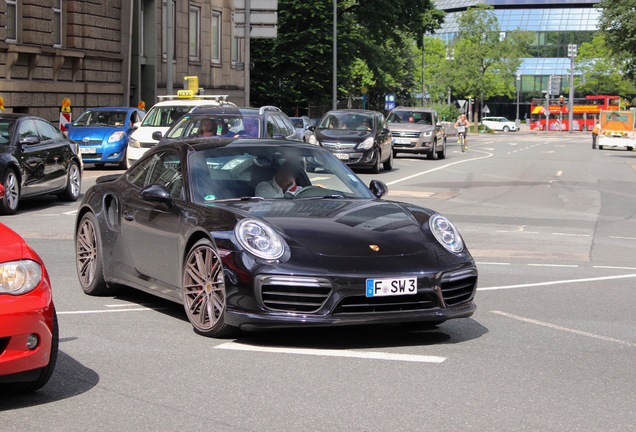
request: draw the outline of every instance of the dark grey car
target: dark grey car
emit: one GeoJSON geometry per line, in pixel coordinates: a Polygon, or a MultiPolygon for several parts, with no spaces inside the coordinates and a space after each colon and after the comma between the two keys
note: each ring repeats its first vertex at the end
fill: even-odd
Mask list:
{"type": "Polygon", "coordinates": [[[393,154],[397,155],[398,152],[421,154],[426,154],[429,159],[444,159],[446,156],[446,137],[444,129],[439,120],[436,110],[430,108],[408,107],[396,107],[389,115],[387,119],[387,124],[393,139],[393,154]]]}
{"type": "Polygon", "coordinates": [[[353,168],[371,168],[373,173],[378,173],[382,167],[386,170],[391,170],[393,166],[392,140],[383,115],[379,112],[367,110],[347,109],[349,110],[333,110],[326,113],[321,120],[309,142],[314,144],[318,144],[332,152],[339,159],[353,168]]]}
{"type": "Polygon", "coordinates": [[[83,166],[77,143],[69,139],[50,123],[39,117],[23,114],[0,114],[0,180],[3,186],[0,190],[0,214],[11,214],[15,213],[22,198],[56,193],[61,200],[76,201],[80,194],[82,167],[83,166]]]}

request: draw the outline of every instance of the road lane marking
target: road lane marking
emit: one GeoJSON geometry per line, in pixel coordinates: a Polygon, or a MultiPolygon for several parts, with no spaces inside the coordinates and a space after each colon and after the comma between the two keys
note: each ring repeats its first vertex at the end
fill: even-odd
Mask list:
{"type": "Polygon", "coordinates": [[[615,236],[609,236],[609,238],[616,239],[621,239],[632,240],[636,240],[636,237],[631,237],[615,236]]]}
{"type": "Polygon", "coordinates": [[[420,176],[440,170],[447,168],[451,166],[468,162],[489,158],[494,156],[494,154],[485,152],[478,150],[472,150],[472,152],[482,153],[486,153],[488,155],[484,156],[471,158],[450,163],[428,170],[424,171],[389,182],[385,183],[389,186],[403,182],[420,176]]]}
{"type": "Polygon", "coordinates": [[[523,284],[502,286],[487,287],[477,288],[477,291],[487,291],[500,290],[515,289],[533,287],[549,286],[556,285],[577,283],[586,282],[591,282],[611,280],[632,278],[636,278],[636,274],[628,274],[626,275],[621,275],[601,277],[577,279],[563,280],[559,280],[543,282],[523,284]]]}
{"type": "Polygon", "coordinates": [[[284,354],[307,355],[330,357],[340,357],[366,359],[409,362],[430,363],[441,363],[445,361],[446,357],[419,355],[366,351],[360,351],[325,349],[284,348],[280,347],[270,347],[246,345],[235,342],[228,342],[213,347],[216,349],[220,349],[240,351],[258,352],[284,354]]]}
{"type": "Polygon", "coordinates": [[[562,176],[563,172],[564,171],[560,170],[556,172],[555,176],[558,177],[562,176]]]}
{"type": "Polygon", "coordinates": [[[593,266],[593,268],[608,269],[612,269],[629,270],[636,270],[636,267],[630,267],[612,266],[593,266]]]}
{"type": "Polygon", "coordinates": [[[587,237],[591,237],[592,236],[588,234],[584,234],[566,233],[552,233],[552,235],[563,236],[587,237]]]}
{"type": "Polygon", "coordinates": [[[509,318],[528,323],[552,329],[570,333],[591,338],[599,339],[608,342],[616,343],[631,347],[636,347],[636,343],[626,341],[589,332],[574,329],[532,319],[500,311],[489,311],[491,313],[509,318]]]}
{"type": "Polygon", "coordinates": [[[551,264],[529,263],[526,265],[530,266],[539,267],[562,267],[577,268],[580,266],[576,265],[556,264],[551,264]]]}

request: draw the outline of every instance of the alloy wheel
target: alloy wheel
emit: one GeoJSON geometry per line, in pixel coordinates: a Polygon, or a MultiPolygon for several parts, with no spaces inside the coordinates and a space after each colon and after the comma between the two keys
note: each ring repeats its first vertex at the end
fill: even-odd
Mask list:
{"type": "Polygon", "coordinates": [[[209,242],[204,242],[196,245],[189,253],[185,263],[183,279],[183,296],[185,309],[191,323],[197,331],[205,333],[213,331],[217,325],[223,326],[223,316],[226,306],[226,295],[223,269],[220,257],[209,242]]]}
{"type": "Polygon", "coordinates": [[[95,278],[97,266],[97,242],[95,228],[91,220],[85,217],[81,223],[77,236],[76,254],[78,273],[81,284],[85,287],[90,286],[95,278]]]}

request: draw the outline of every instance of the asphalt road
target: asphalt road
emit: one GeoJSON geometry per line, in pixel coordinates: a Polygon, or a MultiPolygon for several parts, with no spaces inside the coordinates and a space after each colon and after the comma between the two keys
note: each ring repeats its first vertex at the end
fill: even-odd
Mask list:
{"type": "MultiPolygon", "coordinates": [[[[115,430],[146,431],[207,430],[224,431],[627,431],[636,429],[636,152],[592,150],[589,134],[521,133],[469,136],[469,151],[461,153],[457,144],[449,140],[447,160],[434,161],[399,154],[393,171],[373,175],[359,173],[366,183],[375,176],[390,185],[389,198],[431,207],[453,219],[478,263],[480,275],[476,314],[471,318],[449,321],[430,331],[408,331],[399,326],[247,333],[234,340],[207,339],[194,334],[181,307],[131,290],[116,297],[87,297],[81,292],[75,272],[72,235],[76,204],[62,204],[53,199],[23,203],[20,214],[0,219],[26,237],[44,259],[52,278],[61,331],[60,358],[51,382],[34,396],[0,397],[0,430],[57,431],[115,430]]],[[[105,172],[86,169],[83,190],[105,172]]]]}

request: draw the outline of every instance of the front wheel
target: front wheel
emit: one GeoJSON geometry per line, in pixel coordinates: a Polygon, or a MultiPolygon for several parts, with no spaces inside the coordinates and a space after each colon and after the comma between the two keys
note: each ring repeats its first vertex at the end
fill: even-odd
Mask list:
{"type": "Polygon", "coordinates": [[[389,171],[391,171],[393,168],[393,152],[391,149],[389,152],[389,157],[383,164],[383,166],[384,170],[389,171]]]}
{"type": "Polygon", "coordinates": [[[81,219],[75,236],[76,240],[75,250],[76,252],[76,264],[79,282],[83,290],[86,294],[96,296],[109,294],[108,286],[105,280],[104,273],[101,238],[96,218],[93,213],[87,212],[81,219]]]}
{"type": "Polygon", "coordinates": [[[446,139],[445,136],[442,142],[442,149],[437,153],[438,159],[445,159],[446,157],[446,139]]]}
{"type": "Polygon", "coordinates": [[[65,188],[63,192],[59,194],[59,198],[64,201],[76,201],[79,197],[81,189],[81,174],[79,166],[75,161],[70,162],[67,170],[67,183],[65,188]]]}
{"type": "Polygon", "coordinates": [[[4,196],[0,200],[0,214],[7,215],[13,215],[17,210],[20,198],[20,183],[16,173],[13,169],[7,169],[2,182],[5,190],[4,196]]]}
{"type": "Polygon", "coordinates": [[[381,168],[381,152],[378,150],[376,153],[376,157],[374,163],[374,164],[371,169],[371,173],[373,174],[377,174],[380,172],[381,168]]]}
{"type": "Polygon", "coordinates": [[[223,266],[219,254],[208,239],[200,239],[188,253],[183,267],[182,288],[183,301],[186,314],[195,332],[201,335],[209,337],[228,337],[235,329],[225,323],[226,304],[226,293],[223,266]]]}
{"type": "Polygon", "coordinates": [[[438,142],[434,141],[431,148],[430,152],[427,154],[427,158],[430,160],[435,160],[438,158],[437,151],[437,143],[438,142]]]}
{"type": "Polygon", "coordinates": [[[503,128],[503,132],[507,133],[508,131],[509,133],[510,129],[508,126],[504,126],[503,128]]]}

